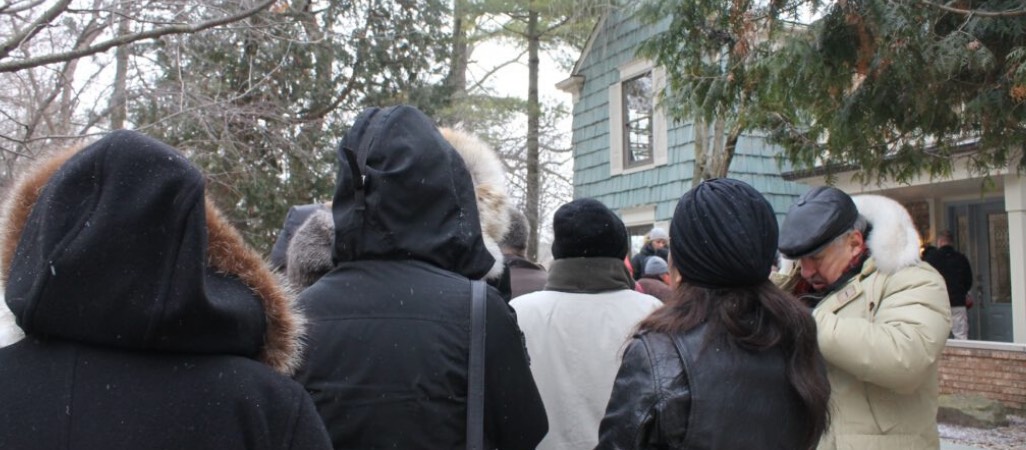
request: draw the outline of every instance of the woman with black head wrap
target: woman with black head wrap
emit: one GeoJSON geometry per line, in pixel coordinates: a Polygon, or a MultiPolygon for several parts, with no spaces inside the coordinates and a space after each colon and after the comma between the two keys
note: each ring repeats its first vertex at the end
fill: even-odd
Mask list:
{"type": "Polygon", "coordinates": [[[668,302],[638,325],[638,332],[627,346],[600,431],[599,448],[814,449],[829,420],[827,406],[830,388],[816,342],[815,323],[805,307],[767,280],[777,248],[778,227],[771,205],[752,187],[735,179],[707,180],[684,195],[678,202],[670,228],[670,269],[674,292],[668,302]]]}

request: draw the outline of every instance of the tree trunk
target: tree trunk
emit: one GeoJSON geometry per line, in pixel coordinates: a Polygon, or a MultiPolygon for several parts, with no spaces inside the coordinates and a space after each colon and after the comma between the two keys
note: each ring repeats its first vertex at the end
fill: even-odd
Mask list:
{"type": "Polygon", "coordinates": [[[727,134],[726,129],[727,120],[723,117],[717,117],[712,126],[711,137],[708,123],[707,125],[702,119],[696,119],[693,126],[695,130],[695,167],[692,182],[693,188],[703,181],[714,178],[722,178],[727,176],[741,132],[741,127],[735,123],[727,134]]]}
{"type": "MultiPolygon", "coordinates": [[[[127,78],[129,59],[129,44],[117,46],[115,56],[115,76],[112,96],[110,102],[111,129],[123,129],[127,116],[127,78]]],[[[128,35],[130,31],[129,23],[131,0],[124,0],[120,2],[119,8],[121,13],[118,22],[118,36],[128,35]]]]}
{"type": "Polygon", "coordinates": [[[529,259],[538,260],[538,230],[540,193],[539,148],[540,110],[538,89],[540,34],[538,12],[534,9],[538,6],[531,1],[529,12],[527,33],[528,45],[528,61],[529,75],[527,108],[528,124],[527,132],[526,183],[526,214],[529,224],[529,233],[527,245],[527,254],[529,259]]]}
{"type": "Polygon", "coordinates": [[[454,0],[453,9],[453,36],[452,51],[450,63],[450,69],[446,81],[447,86],[450,90],[450,101],[457,100],[466,95],[466,74],[469,57],[465,25],[466,4],[466,0],[454,0]]]}
{"type": "Polygon", "coordinates": [[[702,118],[696,118],[692,126],[694,131],[694,151],[695,165],[692,176],[692,188],[701,183],[705,178],[709,152],[707,148],[708,144],[708,126],[702,118]]]}
{"type": "Polygon", "coordinates": [[[704,180],[725,176],[727,167],[723,165],[725,144],[724,134],[725,128],[725,119],[721,116],[717,116],[713,123],[711,145],[713,150],[709,153],[704,180]]]}
{"type": "Polygon", "coordinates": [[[720,166],[715,175],[717,177],[726,177],[728,174],[736,148],[737,143],[742,130],[739,124],[735,124],[724,138],[724,143],[720,159],[720,166]]]}

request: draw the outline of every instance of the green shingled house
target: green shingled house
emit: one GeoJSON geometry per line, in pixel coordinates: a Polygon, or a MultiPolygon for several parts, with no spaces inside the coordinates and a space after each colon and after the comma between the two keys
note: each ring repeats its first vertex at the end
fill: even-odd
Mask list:
{"type": "MultiPolygon", "coordinates": [[[[968,256],[976,277],[972,291],[978,305],[969,311],[969,340],[948,340],[941,363],[940,388],[943,394],[974,394],[997,400],[1014,409],[1026,406],[1026,376],[1013,369],[1026,353],[1026,176],[1011,169],[996,172],[986,181],[963,162],[957,163],[953,174],[941,180],[922,175],[901,183],[888,179],[868,186],[857,180],[858,168],[847,168],[835,174],[830,183],[852,195],[873,194],[888,196],[904,204],[918,227],[923,245],[932,241],[940,230],[950,230],[956,237],[956,248],[968,256]]],[[[642,26],[621,9],[608,12],[598,23],[569,77],[556,86],[573,95],[574,198],[595,197],[619,213],[634,236],[634,252],[640,248],[642,234],[655,225],[667,225],[679,197],[690,188],[694,162],[694,138],[691,124],[670,122],[656,106],[653,97],[665,84],[665,72],[634,54],[638,44],[662,28],[658,26],[642,26]]],[[[797,172],[777,165],[774,148],[752,134],[741,138],[728,175],[750,183],[767,197],[781,221],[793,199],[811,186],[827,184],[827,177],[818,170],[797,172]]]]}
{"type": "MultiPolygon", "coordinates": [[[[594,197],[619,213],[634,235],[635,251],[640,245],[640,236],[653,226],[669,224],[677,201],[691,186],[694,169],[694,134],[691,124],[676,122],[667,118],[656,105],[655,94],[666,85],[664,70],[635,55],[638,44],[660,28],[643,26],[623,9],[612,9],[600,19],[569,77],[556,86],[573,95],[574,198],[594,197]]],[[[746,181],[765,195],[781,219],[795,197],[807,190],[808,186],[783,179],[780,174],[789,168],[779,166],[775,158],[776,150],[757,136],[745,135],[739,140],[728,176],[746,181]]]]}
{"type": "MultiPolygon", "coordinates": [[[[640,248],[641,236],[654,225],[668,225],[678,198],[690,188],[694,164],[694,134],[691,125],[666,119],[653,99],[666,82],[664,70],[635,55],[638,44],[667,25],[642,26],[623,8],[613,8],[600,19],[568,78],[556,85],[573,96],[574,198],[595,197],[619,213],[633,234],[634,252],[640,248]]],[[[904,204],[918,227],[923,245],[930,243],[940,230],[950,230],[956,237],[956,247],[969,257],[976,279],[972,292],[980,306],[970,310],[970,340],[966,346],[992,351],[1026,352],[1026,176],[1011,169],[994,173],[986,180],[963,162],[957,162],[953,173],[945,179],[934,179],[925,174],[904,182],[884,180],[867,186],[857,180],[858,168],[845,168],[836,173],[831,183],[850,194],[875,194],[888,196],[904,204]],[[1008,348],[990,342],[1014,343],[1008,348]]],[[[813,186],[827,184],[827,179],[819,170],[795,172],[790,167],[777,165],[775,149],[754,134],[740,139],[728,176],[746,181],[763,193],[773,206],[780,221],[795,197],[813,186]]],[[[949,341],[949,347],[963,345],[956,341],[949,341]]]]}

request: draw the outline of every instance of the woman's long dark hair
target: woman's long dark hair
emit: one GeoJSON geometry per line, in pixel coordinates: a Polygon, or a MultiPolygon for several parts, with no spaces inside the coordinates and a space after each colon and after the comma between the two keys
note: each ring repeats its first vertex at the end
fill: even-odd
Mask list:
{"type": "Polygon", "coordinates": [[[786,376],[803,403],[809,426],[803,448],[814,449],[828,425],[830,389],[817,343],[816,326],[808,308],[767,280],[757,286],[734,288],[707,288],[681,281],[666,304],[639,323],[638,330],[672,334],[686,332],[703,323],[707,324],[707,339],[725,338],[730,342],[748,350],[763,351],[778,347],[787,355],[786,376]]]}

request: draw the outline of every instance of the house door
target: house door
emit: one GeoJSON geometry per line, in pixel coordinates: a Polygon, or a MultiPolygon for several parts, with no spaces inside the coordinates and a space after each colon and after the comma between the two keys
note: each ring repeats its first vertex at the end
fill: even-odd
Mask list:
{"type": "Polygon", "coordinates": [[[1009,244],[1007,215],[1002,201],[966,204],[949,207],[949,222],[956,239],[956,248],[967,256],[973,269],[974,283],[971,292],[977,303],[969,312],[969,339],[1004,342],[1012,342],[1012,321],[1009,244]]]}

